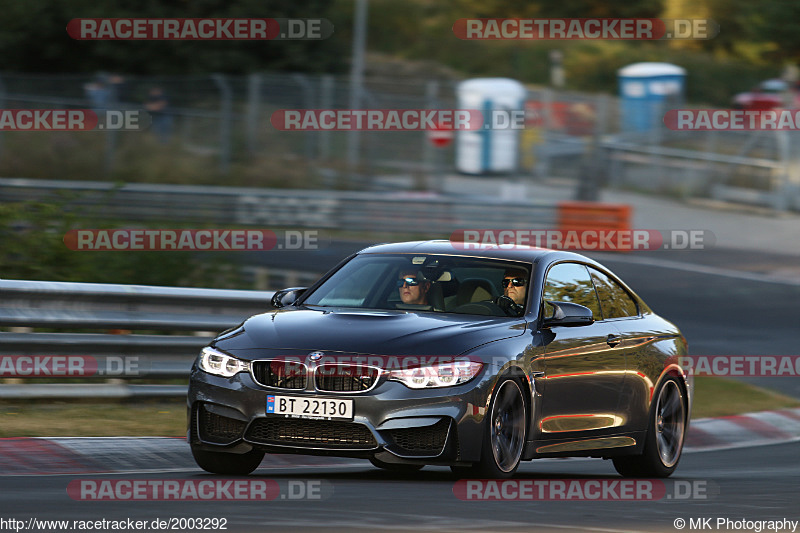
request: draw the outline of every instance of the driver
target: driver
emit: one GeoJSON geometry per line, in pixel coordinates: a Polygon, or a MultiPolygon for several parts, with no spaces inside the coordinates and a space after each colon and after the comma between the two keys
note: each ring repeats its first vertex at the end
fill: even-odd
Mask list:
{"type": "Polygon", "coordinates": [[[527,293],[527,274],[524,270],[516,269],[507,269],[502,283],[504,294],[513,300],[515,304],[524,306],[527,293]]]}
{"type": "Polygon", "coordinates": [[[527,293],[527,271],[520,269],[507,269],[502,280],[503,296],[499,296],[495,301],[508,315],[515,316],[521,316],[523,312],[527,293]]]}
{"type": "Polygon", "coordinates": [[[408,269],[401,272],[397,281],[401,301],[405,304],[428,305],[428,293],[431,286],[431,282],[425,278],[421,271],[417,271],[412,269],[408,269]]]}

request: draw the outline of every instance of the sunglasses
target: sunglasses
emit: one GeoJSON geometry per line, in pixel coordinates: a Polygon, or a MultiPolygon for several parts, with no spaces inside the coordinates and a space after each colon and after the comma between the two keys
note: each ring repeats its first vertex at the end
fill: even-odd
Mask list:
{"type": "Polygon", "coordinates": [[[502,281],[502,285],[504,288],[508,286],[510,282],[513,286],[518,287],[525,286],[527,281],[523,278],[513,278],[511,279],[503,279],[502,281]]]}
{"type": "Polygon", "coordinates": [[[416,286],[420,284],[420,281],[415,278],[411,277],[407,277],[397,280],[397,287],[400,288],[404,286],[406,284],[409,286],[416,286]]]}

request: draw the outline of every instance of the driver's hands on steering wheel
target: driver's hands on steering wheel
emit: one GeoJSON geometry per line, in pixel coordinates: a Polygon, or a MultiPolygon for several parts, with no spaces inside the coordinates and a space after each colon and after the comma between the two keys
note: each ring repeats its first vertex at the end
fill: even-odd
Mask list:
{"type": "Polygon", "coordinates": [[[513,301],[513,299],[508,296],[504,295],[500,295],[495,299],[494,303],[500,307],[508,316],[513,316],[517,317],[522,315],[524,308],[524,306],[518,304],[513,301]]]}

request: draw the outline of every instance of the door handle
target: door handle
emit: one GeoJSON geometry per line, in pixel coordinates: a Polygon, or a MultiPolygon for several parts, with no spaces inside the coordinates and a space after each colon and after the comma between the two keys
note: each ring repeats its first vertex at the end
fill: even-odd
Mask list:
{"type": "Polygon", "coordinates": [[[614,347],[620,343],[622,339],[620,337],[613,334],[609,334],[607,337],[607,343],[610,347],[614,347]]]}

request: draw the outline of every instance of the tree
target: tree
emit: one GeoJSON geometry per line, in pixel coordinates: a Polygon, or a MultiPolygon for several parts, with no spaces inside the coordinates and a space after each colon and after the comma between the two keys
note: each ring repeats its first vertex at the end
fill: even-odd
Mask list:
{"type": "Polygon", "coordinates": [[[343,7],[346,1],[308,0],[207,0],[166,4],[152,0],[73,0],[69,3],[58,0],[29,0],[8,3],[0,22],[0,55],[3,59],[3,70],[25,72],[92,72],[100,70],[149,75],[210,72],[241,73],[259,70],[274,70],[324,72],[341,72],[346,70],[346,61],[349,56],[349,42],[339,37],[325,40],[287,41],[77,41],[70,38],[65,29],[68,22],[75,18],[163,18],[327,18],[334,24],[335,34],[349,23],[349,13],[343,7]]]}

